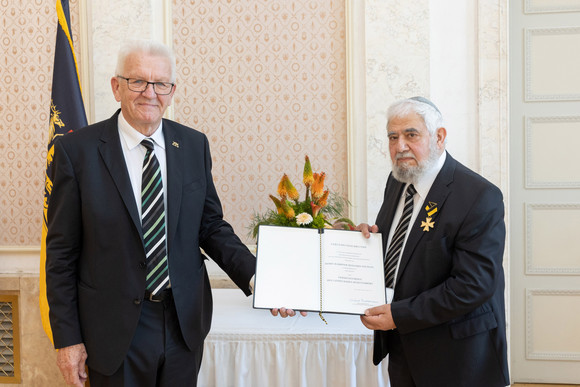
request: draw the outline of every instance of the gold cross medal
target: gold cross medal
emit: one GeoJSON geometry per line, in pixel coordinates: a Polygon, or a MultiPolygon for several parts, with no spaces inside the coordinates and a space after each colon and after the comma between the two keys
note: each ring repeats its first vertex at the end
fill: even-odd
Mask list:
{"type": "Polygon", "coordinates": [[[424,208],[427,212],[427,217],[425,221],[422,221],[421,226],[422,227],[424,232],[428,232],[430,229],[434,227],[434,223],[432,219],[432,216],[438,211],[437,207],[437,203],[432,202],[428,202],[430,203],[424,208]]]}

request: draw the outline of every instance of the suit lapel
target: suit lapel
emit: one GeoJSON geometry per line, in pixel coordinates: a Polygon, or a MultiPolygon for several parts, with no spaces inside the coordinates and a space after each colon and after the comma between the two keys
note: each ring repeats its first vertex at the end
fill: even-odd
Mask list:
{"type": "Polygon", "coordinates": [[[177,222],[181,204],[183,181],[182,173],[185,163],[184,156],[185,152],[180,148],[181,138],[173,125],[170,121],[163,120],[163,130],[166,147],[167,173],[167,198],[168,250],[169,250],[174,236],[177,229],[177,222]]]}
{"type": "Polygon", "coordinates": [[[453,180],[453,175],[455,170],[456,162],[448,153],[446,160],[441,170],[435,180],[424,201],[416,219],[411,228],[401,259],[397,276],[397,284],[403,274],[405,269],[420,241],[429,231],[424,231],[424,227],[420,226],[427,221],[428,213],[431,209],[430,203],[435,204],[438,210],[431,216],[431,221],[434,225],[430,232],[437,228],[437,222],[438,216],[450,192],[449,185],[453,180]],[[425,209],[429,206],[429,210],[425,209]]]}
{"type": "Polygon", "coordinates": [[[141,235],[142,232],[141,223],[130,180],[127,170],[120,141],[118,129],[118,117],[119,111],[104,123],[105,127],[101,139],[101,143],[99,146],[99,151],[108,170],[118,190],[134,224],[141,235]]]}

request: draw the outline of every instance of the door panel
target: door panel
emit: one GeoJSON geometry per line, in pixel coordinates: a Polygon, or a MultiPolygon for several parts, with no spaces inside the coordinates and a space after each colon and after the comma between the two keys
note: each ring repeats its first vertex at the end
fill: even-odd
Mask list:
{"type": "Polygon", "coordinates": [[[580,14],[580,1],[524,0],[510,2],[510,187],[511,327],[511,373],[513,382],[564,383],[580,383],[580,153],[577,149],[580,142],[580,14]]]}

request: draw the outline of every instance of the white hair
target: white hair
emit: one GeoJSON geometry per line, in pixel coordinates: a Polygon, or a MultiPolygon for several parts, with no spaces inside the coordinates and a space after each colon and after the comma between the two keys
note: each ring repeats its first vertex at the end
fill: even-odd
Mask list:
{"type": "Polygon", "coordinates": [[[166,45],[158,41],[153,40],[133,39],[125,42],[120,48],[118,53],[116,69],[116,75],[123,75],[126,58],[132,54],[140,53],[167,58],[169,60],[171,67],[171,82],[175,82],[176,76],[176,60],[173,51],[166,45]]]}
{"type": "Polygon", "coordinates": [[[415,97],[401,100],[394,103],[388,108],[387,115],[387,126],[391,119],[404,117],[412,113],[419,115],[424,122],[431,136],[433,136],[439,128],[444,127],[444,123],[442,115],[435,105],[430,101],[422,97],[415,97]]]}

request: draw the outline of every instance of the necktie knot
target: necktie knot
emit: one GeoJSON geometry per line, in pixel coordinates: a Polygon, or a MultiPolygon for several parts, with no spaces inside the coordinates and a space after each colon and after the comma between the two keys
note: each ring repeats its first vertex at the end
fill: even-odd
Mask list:
{"type": "Polygon", "coordinates": [[[410,184],[407,189],[406,191],[406,195],[409,196],[414,196],[417,192],[413,184],[410,184]]]}
{"type": "Polygon", "coordinates": [[[146,138],[141,141],[141,145],[142,145],[149,151],[153,151],[154,147],[153,141],[147,138],[146,138]]]}

